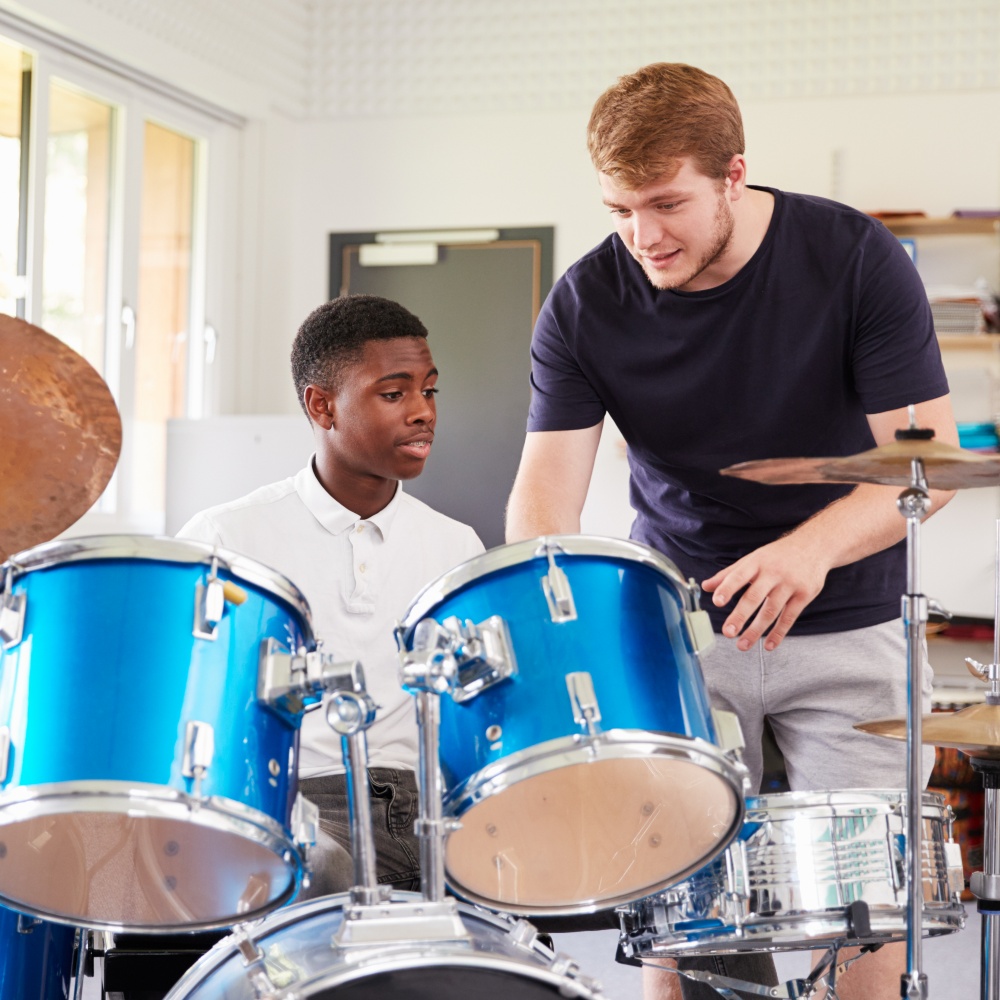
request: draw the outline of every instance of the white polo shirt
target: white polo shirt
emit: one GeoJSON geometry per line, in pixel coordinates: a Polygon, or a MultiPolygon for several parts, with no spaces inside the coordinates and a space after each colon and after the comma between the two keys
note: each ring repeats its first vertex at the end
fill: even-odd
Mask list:
{"type": "MultiPolygon", "coordinates": [[[[261,488],[240,499],[202,511],[181,528],[177,535],[210,543],[253,558],[285,575],[303,592],[310,606],[316,638],[339,660],[361,660],[368,690],[379,707],[376,719],[367,732],[370,766],[416,770],[418,753],[414,698],[403,691],[398,682],[398,655],[393,629],[415,596],[426,585],[460,563],[485,550],[473,529],[436,511],[398,488],[390,504],[368,519],[362,519],[332,498],[318,481],[311,463],[294,477],[261,488]]],[[[303,717],[298,774],[304,778],[343,771],[339,736],[328,726],[323,709],[315,709],[303,717]]]]}

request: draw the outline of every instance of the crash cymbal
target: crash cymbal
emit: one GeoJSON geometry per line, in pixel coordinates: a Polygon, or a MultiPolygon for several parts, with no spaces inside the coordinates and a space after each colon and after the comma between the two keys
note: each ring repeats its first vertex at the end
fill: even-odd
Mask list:
{"type": "Polygon", "coordinates": [[[869,483],[903,487],[911,486],[911,461],[918,457],[922,462],[928,487],[946,490],[1000,485],[1000,455],[972,452],[943,442],[918,440],[897,440],[852,456],[808,458],[777,458],[743,462],[721,470],[721,474],[769,484],[845,483],[850,484],[869,483]]]}
{"type": "Polygon", "coordinates": [[[23,549],[51,540],[81,517],[99,497],[112,476],[120,453],[122,429],[119,413],[107,385],[86,360],[61,341],[37,327],[9,316],[0,315],[0,561],[23,549]]]}
{"type": "MultiPolygon", "coordinates": [[[[922,744],[955,748],[973,757],[1000,759],[1000,705],[978,703],[955,712],[939,712],[922,715],[922,744]]],[[[887,718],[854,724],[856,730],[891,739],[906,740],[906,719],[887,718]]]]}

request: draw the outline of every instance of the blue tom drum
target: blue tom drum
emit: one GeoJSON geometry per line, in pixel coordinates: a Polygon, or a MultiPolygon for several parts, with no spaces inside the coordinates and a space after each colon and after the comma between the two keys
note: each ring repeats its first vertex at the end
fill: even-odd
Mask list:
{"type": "Polygon", "coordinates": [[[695,585],[686,583],[669,560],[639,543],[589,536],[553,536],[496,548],[454,569],[417,595],[396,634],[404,651],[419,643],[420,623],[430,619],[454,638],[456,649],[504,647],[508,667],[485,679],[483,670],[461,672],[452,697],[441,699],[440,760],[444,786],[443,812],[462,824],[446,841],[446,879],[455,892],[477,903],[526,915],[559,915],[591,912],[645,896],[687,876],[723,850],[742,824],[744,767],[720,747],[696,651],[713,640],[695,585]]]}
{"type": "Polygon", "coordinates": [[[303,869],[297,826],[302,805],[297,793],[298,728],[302,719],[288,699],[269,701],[268,672],[281,654],[315,647],[306,600],[291,582],[255,561],[199,543],[139,536],[104,536],[49,543],[13,556],[3,567],[0,619],[0,898],[15,908],[73,925],[168,932],[224,926],[265,913],[294,897],[303,869]]]}

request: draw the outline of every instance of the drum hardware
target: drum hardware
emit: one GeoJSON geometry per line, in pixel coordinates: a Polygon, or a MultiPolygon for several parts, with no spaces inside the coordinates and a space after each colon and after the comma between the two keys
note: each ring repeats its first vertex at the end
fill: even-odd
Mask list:
{"type": "Polygon", "coordinates": [[[314,650],[301,649],[293,654],[274,637],[268,637],[260,643],[257,695],[259,700],[281,714],[291,716],[319,707],[324,693],[342,690],[358,690],[358,684],[363,685],[363,675],[359,661],[338,662],[319,647],[314,650]]]}
{"type": "Polygon", "coordinates": [[[585,671],[567,673],[566,678],[566,683],[570,698],[574,720],[588,736],[597,736],[601,731],[599,724],[601,719],[600,709],[596,696],[591,675],[585,671]]]}
{"type": "Polygon", "coordinates": [[[11,730],[9,726],[5,725],[0,728],[0,784],[7,784],[10,765],[11,735],[11,730]]]}
{"type": "Polygon", "coordinates": [[[566,573],[555,563],[555,553],[563,551],[561,546],[544,537],[536,554],[547,557],[549,566],[548,574],[542,577],[542,586],[553,622],[564,622],[577,620],[577,613],[572,590],[566,573]]]}
{"type": "MultiPolygon", "coordinates": [[[[687,602],[687,611],[684,618],[694,652],[699,655],[707,652],[715,645],[716,639],[714,630],[708,612],[700,608],[701,587],[692,576],[687,582],[686,590],[687,602]]],[[[740,748],[744,745],[741,738],[740,748]]]]}
{"type": "MultiPolygon", "coordinates": [[[[745,462],[720,470],[722,474],[764,483],[870,483],[905,487],[897,499],[897,508],[906,521],[906,563],[907,589],[902,598],[902,615],[907,641],[907,715],[905,728],[908,802],[918,802],[923,789],[921,770],[922,723],[921,689],[923,646],[931,602],[919,590],[919,548],[920,524],[930,511],[929,489],[950,490],[994,485],[1000,482],[1000,456],[974,453],[934,439],[933,430],[916,426],[915,406],[909,406],[909,427],[896,431],[894,441],[854,456],[831,458],[781,458],[745,462]]],[[[921,823],[919,811],[913,808],[908,816],[907,830],[908,894],[907,970],[901,982],[903,1000],[927,1000],[927,976],[921,971],[922,951],[922,902],[917,891],[921,870],[921,823]]]]}
{"type": "Polygon", "coordinates": [[[198,582],[195,589],[195,602],[193,635],[211,641],[217,639],[216,630],[224,615],[226,603],[230,603],[238,606],[244,603],[247,597],[247,592],[230,581],[223,580],[218,577],[218,557],[214,555],[207,578],[204,583],[198,582]]]}
{"type": "MultiPolygon", "coordinates": [[[[297,791],[290,816],[290,825],[292,832],[293,842],[296,846],[306,849],[316,843],[319,823],[319,807],[297,791]]],[[[306,888],[310,883],[310,875],[307,865],[302,877],[303,884],[306,888]]]]}
{"type": "Polygon", "coordinates": [[[13,577],[13,567],[8,564],[4,572],[4,580],[3,593],[0,597],[0,642],[6,648],[14,646],[22,640],[26,598],[23,593],[15,594],[12,587],[13,577]]]}
{"type": "Polygon", "coordinates": [[[77,352],[39,328],[5,314],[0,317],[0,353],[4,367],[0,388],[0,434],[5,446],[0,461],[0,509],[5,513],[0,528],[0,561],[13,553],[50,540],[77,521],[101,495],[111,478],[120,453],[122,437],[121,420],[110,390],[95,369],[77,352]]]}
{"type": "Polygon", "coordinates": [[[201,784],[211,764],[214,753],[214,731],[211,725],[204,722],[190,721],[186,723],[182,775],[192,780],[192,788],[191,795],[196,809],[202,797],[201,784]]]}
{"type": "MultiPolygon", "coordinates": [[[[435,690],[447,691],[455,702],[461,703],[517,673],[517,666],[506,622],[499,616],[492,616],[477,625],[468,619],[464,623],[456,616],[450,616],[438,624],[434,619],[427,619],[417,624],[417,629],[423,628],[426,634],[421,634],[420,651],[429,669],[434,660],[448,657],[455,663],[455,670],[444,675],[435,674],[435,690]]],[[[398,623],[395,632],[398,646],[404,650],[403,636],[406,630],[398,623]]]]}

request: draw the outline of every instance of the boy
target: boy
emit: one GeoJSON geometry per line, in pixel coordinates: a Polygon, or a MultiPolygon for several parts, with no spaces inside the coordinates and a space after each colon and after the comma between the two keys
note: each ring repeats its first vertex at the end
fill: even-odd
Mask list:
{"type": "MultiPolygon", "coordinates": [[[[400,482],[420,475],[432,447],[436,420],[437,375],[423,323],[399,304],[376,296],[356,295],[334,299],[317,308],[301,325],[292,347],[291,368],[298,399],[313,428],[316,450],[308,465],[294,477],[261,488],[243,498],[197,514],[177,534],[248,555],[284,574],[303,591],[311,607],[315,635],[338,660],[360,659],[378,714],[367,734],[378,882],[406,890],[419,888],[419,849],[412,827],[417,814],[417,735],[413,702],[398,684],[394,626],[420,588],[461,562],[484,551],[473,529],[437,512],[402,491],[400,482]]],[[[329,726],[321,709],[303,719],[299,766],[301,792],[320,807],[319,841],[313,855],[313,880],[304,898],[344,891],[353,883],[346,784],[339,737],[329,726]]]]}

